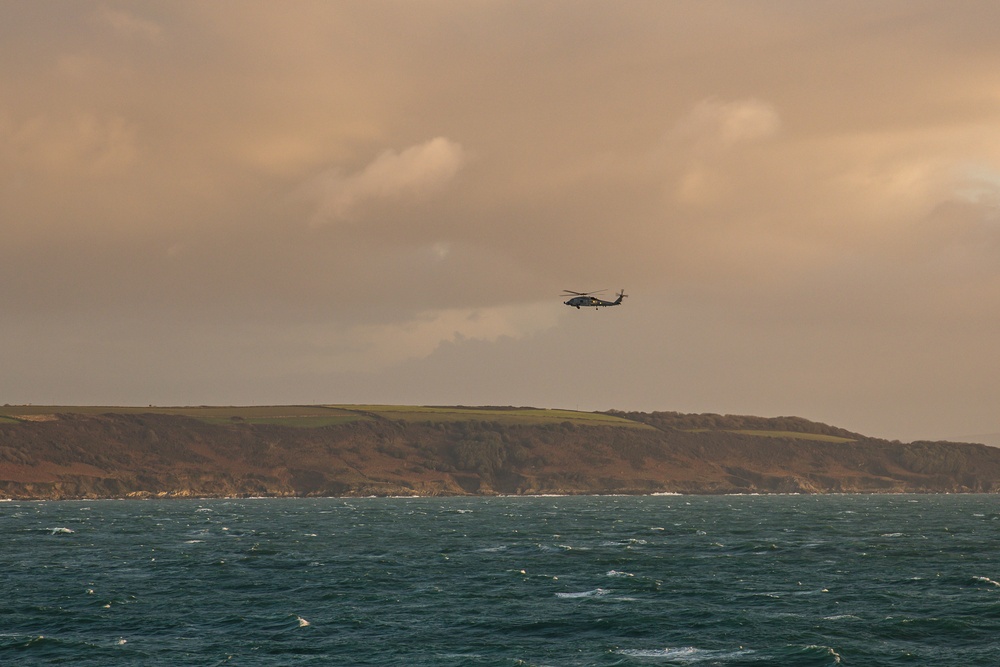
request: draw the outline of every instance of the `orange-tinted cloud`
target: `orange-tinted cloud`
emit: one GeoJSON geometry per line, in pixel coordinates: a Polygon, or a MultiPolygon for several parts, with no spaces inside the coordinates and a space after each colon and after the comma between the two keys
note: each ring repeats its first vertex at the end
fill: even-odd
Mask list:
{"type": "Polygon", "coordinates": [[[434,402],[460,386],[468,401],[800,414],[903,435],[998,430],[991,401],[1000,367],[996,341],[1000,294],[1000,44],[994,34],[1000,10],[985,2],[943,6],[936,2],[618,4],[402,3],[118,3],[19,3],[7,8],[0,30],[0,259],[3,365],[11,402],[195,402],[319,400],[350,371],[367,400],[399,400],[385,388],[411,386],[407,400],[434,402]],[[566,313],[557,293],[607,287],[632,293],[624,308],[605,313],[566,313]],[[477,379],[478,363],[506,370],[477,379]]]}

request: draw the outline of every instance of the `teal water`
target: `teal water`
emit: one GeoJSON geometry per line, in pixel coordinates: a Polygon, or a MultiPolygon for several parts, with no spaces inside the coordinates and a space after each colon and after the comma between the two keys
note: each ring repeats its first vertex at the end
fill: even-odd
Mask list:
{"type": "Polygon", "coordinates": [[[0,502],[0,665],[397,665],[415,666],[750,665],[999,665],[1000,661],[1000,497],[983,495],[907,496],[544,497],[516,498],[187,500],[183,501],[0,502]]]}

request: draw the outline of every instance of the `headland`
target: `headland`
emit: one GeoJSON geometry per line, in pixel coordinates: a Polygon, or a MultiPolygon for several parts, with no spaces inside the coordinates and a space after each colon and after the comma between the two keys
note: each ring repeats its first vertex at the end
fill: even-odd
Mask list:
{"type": "Polygon", "coordinates": [[[551,494],[904,493],[990,493],[1000,491],[1000,449],[975,443],[886,441],[796,417],[773,418],[668,412],[587,412],[519,407],[320,405],[312,406],[89,407],[51,406],[5,406],[0,409],[0,498],[29,499],[119,498],[551,494]]]}

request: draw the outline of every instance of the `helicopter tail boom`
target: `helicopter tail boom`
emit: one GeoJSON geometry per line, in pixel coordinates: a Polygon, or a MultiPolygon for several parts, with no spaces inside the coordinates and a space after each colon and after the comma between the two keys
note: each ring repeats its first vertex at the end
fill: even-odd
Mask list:
{"type": "Polygon", "coordinates": [[[572,297],[562,303],[566,305],[580,309],[581,307],[596,308],[615,306],[620,305],[627,296],[622,290],[618,293],[616,301],[607,301],[593,296],[597,292],[582,293],[569,290],[564,290],[564,297],[568,296],[572,297]]]}

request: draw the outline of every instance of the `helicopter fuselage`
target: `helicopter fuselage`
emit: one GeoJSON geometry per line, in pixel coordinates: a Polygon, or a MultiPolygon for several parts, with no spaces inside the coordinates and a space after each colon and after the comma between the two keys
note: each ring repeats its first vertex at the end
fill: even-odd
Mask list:
{"type": "Polygon", "coordinates": [[[602,300],[595,297],[587,296],[578,296],[564,302],[564,304],[570,306],[578,308],[585,307],[606,307],[619,305],[619,302],[615,302],[602,300]]]}
{"type": "Polygon", "coordinates": [[[610,301],[601,299],[588,294],[584,294],[576,293],[577,295],[563,302],[564,304],[579,309],[585,307],[591,307],[596,308],[616,306],[621,304],[626,295],[623,291],[619,293],[618,298],[614,301],[610,301]]]}

